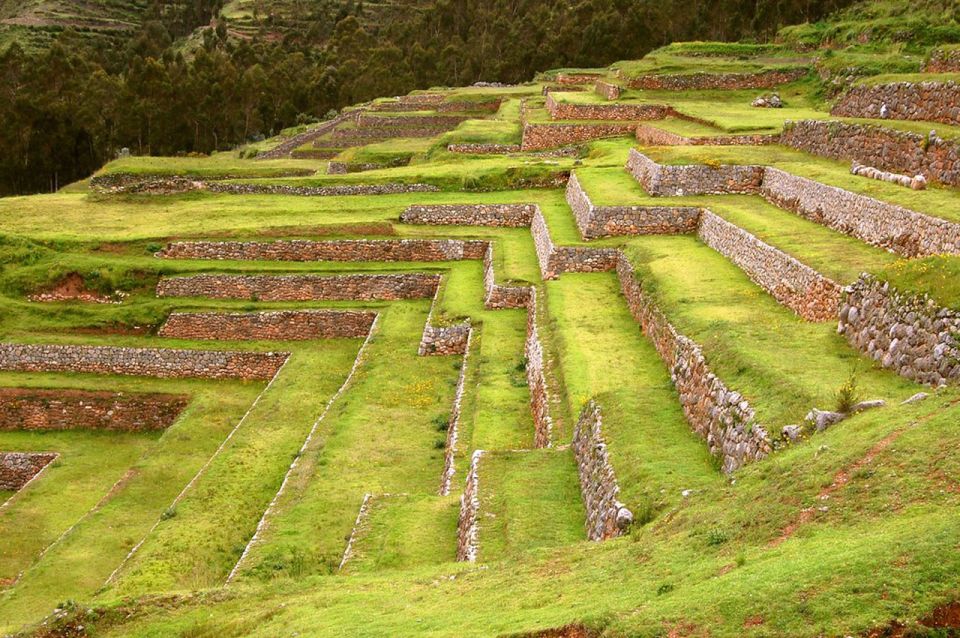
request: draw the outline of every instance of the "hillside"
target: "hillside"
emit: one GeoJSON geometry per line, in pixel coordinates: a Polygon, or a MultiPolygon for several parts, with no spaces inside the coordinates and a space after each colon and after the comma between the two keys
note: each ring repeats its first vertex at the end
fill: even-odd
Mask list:
{"type": "MultiPolygon", "coordinates": [[[[827,20],[786,28],[771,42],[680,41],[597,66],[553,68],[523,82],[441,85],[367,99],[229,150],[166,156],[126,153],[53,193],[0,198],[0,632],[18,638],[325,636],[576,638],[668,637],[939,638],[960,635],[960,92],[960,48],[952,15],[934,3],[923,4],[923,26],[906,21],[906,2],[855,6],[827,20]]],[[[68,55],[60,63],[90,72],[117,111],[101,113],[46,74],[50,108],[119,129],[144,115],[138,129],[146,149],[204,136],[246,139],[268,119],[253,96],[290,83],[305,91],[318,82],[286,66],[232,94],[230,35],[192,60],[145,61],[120,85],[68,55]],[[139,99],[134,86],[163,99],[139,99]]],[[[338,41],[362,37],[356,16],[340,21],[338,41]]],[[[57,131],[56,144],[91,142],[57,131]]]]}

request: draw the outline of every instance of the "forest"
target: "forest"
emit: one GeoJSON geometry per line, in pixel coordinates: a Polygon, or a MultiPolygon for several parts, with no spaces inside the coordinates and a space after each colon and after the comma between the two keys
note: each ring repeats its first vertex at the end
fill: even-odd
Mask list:
{"type": "MultiPolygon", "coordinates": [[[[295,125],[316,121],[345,106],[385,95],[401,94],[420,87],[467,85],[478,81],[517,82],[531,79],[538,70],[559,67],[590,67],[641,56],[660,45],[679,40],[769,40],[781,25],[815,20],[844,5],[846,0],[693,0],[657,2],[645,0],[582,0],[575,2],[484,0],[401,0],[369,19],[370,8],[352,0],[311,3],[304,17],[280,37],[234,36],[219,0],[152,0],[138,30],[122,42],[92,40],[69,28],[62,31],[45,50],[31,50],[13,42],[0,51],[0,195],[49,192],[90,174],[125,147],[135,154],[175,155],[228,149],[295,125]]],[[[266,14],[264,25],[275,19],[266,14]]]]}

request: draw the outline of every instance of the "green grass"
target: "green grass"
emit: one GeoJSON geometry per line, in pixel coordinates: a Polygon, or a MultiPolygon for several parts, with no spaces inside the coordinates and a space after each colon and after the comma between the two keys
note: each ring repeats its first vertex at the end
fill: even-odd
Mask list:
{"type": "Polygon", "coordinates": [[[478,561],[485,562],[504,560],[533,550],[573,544],[585,538],[584,526],[585,514],[581,498],[576,463],[570,450],[544,450],[524,452],[489,453],[481,458],[479,467],[480,509],[478,544],[478,561]]]}
{"type": "Polygon", "coordinates": [[[831,324],[816,324],[803,321],[751,282],[741,270],[692,236],[646,237],[630,240],[628,251],[633,263],[641,267],[642,279],[677,329],[703,346],[705,357],[715,373],[731,388],[743,393],[757,411],[758,419],[776,436],[783,425],[801,422],[810,408],[833,409],[835,392],[855,370],[864,395],[895,403],[920,390],[919,386],[877,367],[871,360],[856,354],[831,324]]]}
{"type": "Polygon", "coordinates": [[[956,310],[960,309],[960,256],[937,255],[920,259],[910,260],[901,259],[878,271],[876,276],[888,281],[901,291],[928,295],[939,304],[956,310]]]}
{"type": "Polygon", "coordinates": [[[189,176],[208,179],[221,179],[227,177],[280,177],[296,175],[310,175],[324,168],[326,163],[321,161],[282,159],[253,161],[239,158],[235,153],[224,152],[202,157],[163,157],[141,156],[131,157],[115,160],[102,168],[97,175],[108,175],[121,173],[136,175],[189,176]]]}

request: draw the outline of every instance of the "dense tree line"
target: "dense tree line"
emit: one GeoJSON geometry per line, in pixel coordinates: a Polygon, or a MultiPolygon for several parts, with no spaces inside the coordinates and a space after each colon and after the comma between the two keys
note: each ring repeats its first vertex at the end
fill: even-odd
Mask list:
{"type": "Polygon", "coordinates": [[[769,38],[780,25],[817,18],[843,4],[846,0],[578,0],[567,4],[543,0],[399,0],[379,10],[352,0],[293,0],[299,20],[293,25],[271,12],[271,2],[254,3],[263,32],[286,33],[283,38],[234,35],[220,13],[222,0],[152,0],[141,29],[121,48],[103,46],[67,30],[45,51],[27,53],[14,43],[0,54],[0,195],[52,190],[91,173],[125,146],[138,154],[169,154],[223,150],[356,102],[435,85],[463,85],[482,80],[513,82],[530,79],[536,71],[561,66],[602,66],[619,59],[640,57],[651,49],[675,40],[769,38]]]}

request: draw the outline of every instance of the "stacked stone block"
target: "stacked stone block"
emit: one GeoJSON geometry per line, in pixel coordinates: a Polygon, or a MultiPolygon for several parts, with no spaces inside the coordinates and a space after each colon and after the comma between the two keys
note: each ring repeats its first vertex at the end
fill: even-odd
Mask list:
{"type": "Polygon", "coordinates": [[[220,299],[251,299],[263,301],[347,301],[392,300],[431,298],[435,293],[440,282],[440,274],[412,273],[397,274],[305,275],[225,275],[205,274],[189,276],[164,278],[158,283],[157,292],[158,297],[206,297],[220,299]]]}
{"type": "Polygon", "coordinates": [[[473,455],[470,469],[466,479],[466,485],[460,500],[460,512],[458,520],[457,547],[456,560],[463,562],[475,562],[478,556],[479,546],[479,517],[480,509],[479,466],[485,451],[477,450],[473,455]]]}
{"type": "Polygon", "coordinates": [[[672,110],[668,105],[650,104],[598,104],[558,102],[552,93],[547,93],[545,104],[551,118],[555,120],[608,120],[625,121],[656,120],[663,119],[672,114],[672,110]]]}
{"type": "Polygon", "coordinates": [[[465,253],[471,254],[470,242],[447,239],[359,239],[355,240],[290,240],[266,242],[208,241],[178,242],[168,244],[157,256],[163,258],[179,259],[279,261],[335,261],[352,262],[369,261],[426,262],[462,260],[465,253]]]}
{"type": "Polygon", "coordinates": [[[0,452],[0,490],[11,491],[19,491],[36,476],[50,463],[58,457],[57,453],[0,452]]]}
{"type": "Polygon", "coordinates": [[[41,389],[5,388],[0,391],[0,430],[26,430],[49,431],[76,429],[101,430],[129,432],[138,431],[154,431],[166,429],[176,420],[189,401],[185,396],[160,394],[95,392],[67,389],[41,389]]]}
{"type": "Polygon", "coordinates": [[[763,134],[720,135],[693,137],[687,137],[652,126],[646,125],[638,125],[635,135],[639,143],[646,146],[674,146],[697,145],[724,146],[749,146],[773,144],[779,142],[779,135],[763,134]]]}
{"type": "Polygon", "coordinates": [[[798,67],[797,69],[771,70],[754,73],[707,73],[644,75],[628,79],[628,87],[632,89],[655,90],[673,90],[677,91],[722,89],[726,90],[749,89],[767,89],[799,80],[808,74],[808,69],[798,67]]]}
{"type": "Polygon", "coordinates": [[[857,85],[851,88],[841,96],[831,111],[833,116],[877,119],[882,118],[901,120],[916,120],[956,124],[960,123],[960,85],[955,82],[925,81],[927,82],[900,82],[872,85],[857,85]]]}
{"type": "Polygon", "coordinates": [[[764,176],[765,168],[761,166],[739,165],[682,165],[676,166],[659,164],[635,149],[630,149],[626,168],[651,196],[670,196],[720,194],[754,194],[759,193],[764,176]]]}
{"type": "Polygon", "coordinates": [[[534,205],[514,204],[487,204],[465,205],[450,204],[452,205],[416,205],[408,207],[401,215],[400,221],[404,223],[426,225],[462,225],[521,228],[529,226],[535,209],[534,205]]]}
{"type": "Polygon", "coordinates": [[[542,123],[534,123],[526,122],[523,127],[521,150],[526,151],[537,151],[609,137],[633,136],[636,123],[622,122],[570,124],[542,123]]]}
{"type": "Polygon", "coordinates": [[[303,340],[366,337],[376,317],[375,312],[327,310],[285,310],[242,313],[172,313],[157,334],[162,337],[205,340],[303,340]]]}

